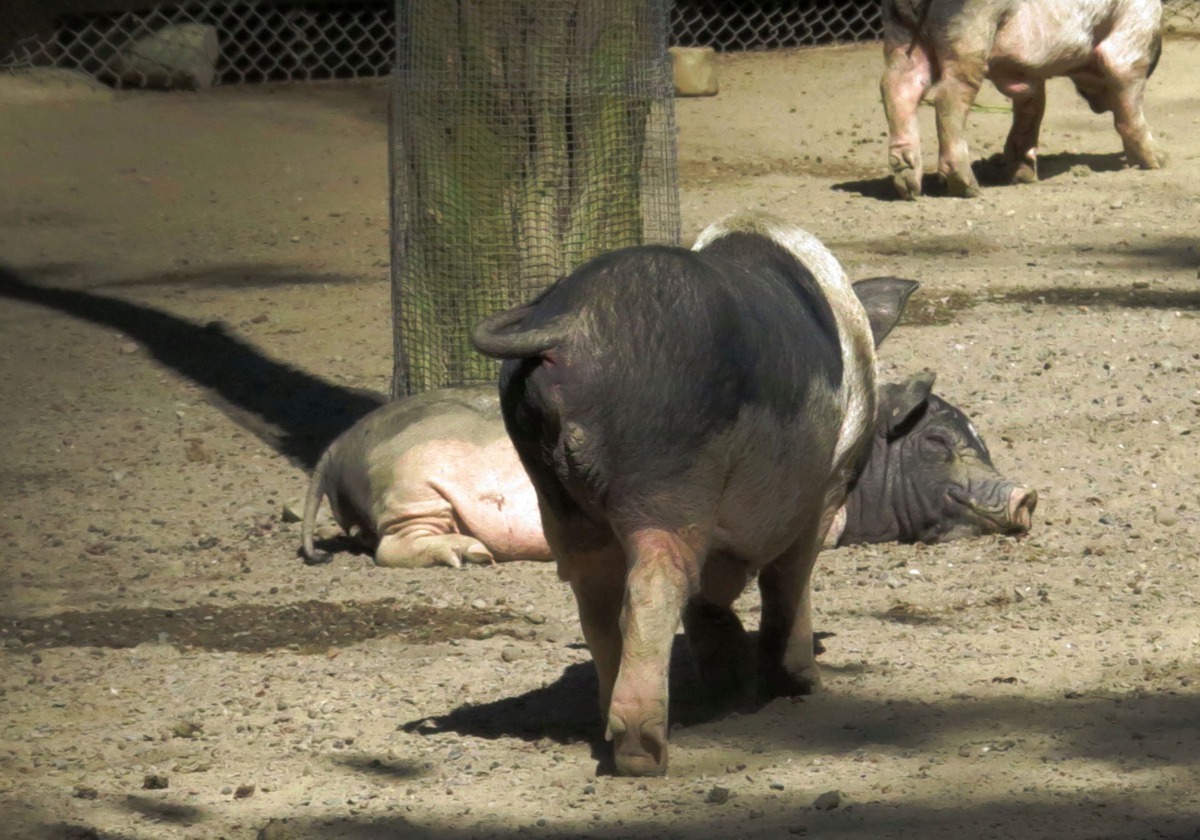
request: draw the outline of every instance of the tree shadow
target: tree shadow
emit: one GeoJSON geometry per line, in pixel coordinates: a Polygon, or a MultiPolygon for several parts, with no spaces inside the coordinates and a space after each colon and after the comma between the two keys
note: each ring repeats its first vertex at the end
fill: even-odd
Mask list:
{"type": "MultiPolygon", "coordinates": [[[[387,400],[380,394],[336,385],[266,355],[236,335],[228,324],[216,321],[200,325],[148,306],[136,304],[88,291],[30,284],[10,268],[0,266],[0,297],[32,303],[120,331],[139,342],[158,361],[204,388],[211,403],[248,431],[298,465],[311,469],[329,443],[357,420],[387,400]]],[[[291,274],[292,282],[302,282],[301,278],[291,274]]]]}

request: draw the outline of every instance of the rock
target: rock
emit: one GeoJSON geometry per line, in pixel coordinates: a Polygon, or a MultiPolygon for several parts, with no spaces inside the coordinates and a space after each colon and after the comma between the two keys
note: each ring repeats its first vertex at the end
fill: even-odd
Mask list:
{"type": "Polygon", "coordinates": [[[710,47],[671,47],[668,51],[672,60],[674,91],[676,96],[711,96],[717,94],[719,88],[716,70],[714,49],[710,47]]]}
{"type": "Polygon", "coordinates": [[[108,69],[122,84],[137,87],[198,89],[212,86],[216,76],[215,70],[220,52],[216,28],[210,25],[195,23],[184,23],[164,27],[131,43],[117,53],[109,62],[108,69]]]}
{"type": "Polygon", "coordinates": [[[705,798],[705,802],[711,804],[723,804],[727,802],[730,796],[730,789],[720,786],[715,786],[708,791],[705,798]]]}
{"type": "Polygon", "coordinates": [[[116,94],[112,89],[82,72],[63,68],[36,67],[16,69],[0,72],[0,105],[45,104],[86,101],[111,102],[116,94]]]}
{"type": "Polygon", "coordinates": [[[148,790],[162,790],[169,788],[169,780],[165,775],[157,774],[151,774],[145,776],[142,784],[142,788],[148,790]]]}
{"type": "Polygon", "coordinates": [[[501,659],[505,662],[511,663],[520,659],[524,658],[524,653],[521,648],[514,645],[508,645],[501,649],[501,659]]]}
{"type": "Polygon", "coordinates": [[[817,810],[824,811],[832,810],[837,808],[843,803],[843,796],[841,792],[837,790],[832,790],[819,795],[814,801],[812,807],[817,810]]]}
{"type": "Polygon", "coordinates": [[[293,523],[302,521],[303,515],[303,502],[296,498],[285,503],[282,508],[281,517],[282,521],[286,523],[293,523]]]}

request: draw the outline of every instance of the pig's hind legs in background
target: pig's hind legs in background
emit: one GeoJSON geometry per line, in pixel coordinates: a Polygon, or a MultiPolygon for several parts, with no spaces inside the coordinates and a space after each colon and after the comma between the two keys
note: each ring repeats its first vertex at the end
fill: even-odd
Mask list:
{"type": "Polygon", "coordinates": [[[932,66],[930,57],[924,47],[915,42],[910,44],[886,44],[886,68],[881,83],[881,92],[889,129],[888,160],[895,188],[902,199],[915,199],[921,195],[923,168],[917,111],[920,103],[932,83],[932,66]]]}

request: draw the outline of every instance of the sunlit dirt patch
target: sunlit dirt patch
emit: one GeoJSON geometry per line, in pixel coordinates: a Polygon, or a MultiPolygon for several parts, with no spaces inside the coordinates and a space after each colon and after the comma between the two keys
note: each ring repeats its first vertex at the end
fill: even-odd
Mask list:
{"type": "Polygon", "coordinates": [[[381,637],[400,636],[411,644],[430,644],[461,638],[485,638],[500,634],[518,637],[530,630],[522,617],[505,610],[403,606],[391,598],[363,603],[308,601],[279,605],[242,605],[222,608],[194,607],[179,609],[127,609],[98,612],[64,612],[50,617],[1,620],[0,639],[14,639],[25,647],[36,649],[69,646],[126,648],[149,642],[160,642],[183,648],[244,652],[260,652],[281,647],[302,653],[324,652],[332,646],[343,646],[381,637]]]}

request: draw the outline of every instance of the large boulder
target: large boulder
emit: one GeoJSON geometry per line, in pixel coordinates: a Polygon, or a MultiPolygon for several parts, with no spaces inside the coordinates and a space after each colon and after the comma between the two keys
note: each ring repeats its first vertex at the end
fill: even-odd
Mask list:
{"type": "Polygon", "coordinates": [[[184,23],[164,27],[131,43],[117,53],[109,62],[109,70],[124,85],[137,87],[198,89],[211,86],[216,79],[216,67],[220,52],[217,32],[214,26],[197,23],[184,23]]]}

